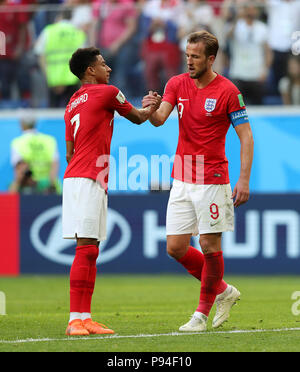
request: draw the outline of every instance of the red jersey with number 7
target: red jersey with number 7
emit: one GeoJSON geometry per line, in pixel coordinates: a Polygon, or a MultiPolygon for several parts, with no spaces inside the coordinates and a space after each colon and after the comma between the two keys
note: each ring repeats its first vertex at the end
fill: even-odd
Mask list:
{"type": "Polygon", "coordinates": [[[122,116],[126,116],[131,110],[133,106],[127,101],[121,91],[114,86],[103,84],[84,84],[71,98],[66,108],[64,117],[65,121],[65,140],[74,142],[74,154],[66,169],[64,178],[77,177],[89,178],[100,182],[103,188],[107,189],[110,149],[114,123],[114,112],[116,111],[122,116]]]}
{"type": "Polygon", "coordinates": [[[188,73],[186,73],[172,77],[166,85],[163,100],[169,102],[173,107],[177,106],[179,125],[179,138],[172,173],[172,177],[188,183],[207,184],[229,184],[228,161],[225,154],[225,139],[231,122],[234,126],[248,122],[248,118],[242,96],[240,92],[234,84],[223,76],[219,75],[203,89],[199,89],[188,73]]]}

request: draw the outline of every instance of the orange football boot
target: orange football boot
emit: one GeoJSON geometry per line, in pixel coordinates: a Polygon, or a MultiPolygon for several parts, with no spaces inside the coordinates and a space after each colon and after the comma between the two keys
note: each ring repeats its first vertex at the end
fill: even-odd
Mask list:
{"type": "Polygon", "coordinates": [[[104,325],[100,323],[98,323],[89,318],[83,321],[83,325],[87,331],[91,334],[114,334],[115,332],[104,325]]]}
{"type": "Polygon", "coordinates": [[[84,327],[82,320],[78,319],[75,319],[69,323],[67,328],[66,331],[66,335],[71,336],[85,336],[89,335],[89,331],[84,327]]]}

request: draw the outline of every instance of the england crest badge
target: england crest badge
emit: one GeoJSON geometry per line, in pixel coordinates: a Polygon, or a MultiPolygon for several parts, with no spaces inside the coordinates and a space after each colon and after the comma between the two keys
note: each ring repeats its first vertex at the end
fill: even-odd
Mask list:
{"type": "Polygon", "coordinates": [[[215,99],[207,98],[205,102],[205,106],[204,107],[207,112],[211,112],[215,109],[216,105],[216,103],[217,99],[215,99]]]}

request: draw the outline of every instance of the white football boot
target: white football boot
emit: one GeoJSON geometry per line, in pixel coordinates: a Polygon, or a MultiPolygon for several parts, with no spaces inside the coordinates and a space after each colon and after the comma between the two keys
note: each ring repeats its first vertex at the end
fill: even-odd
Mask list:
{"type": "Polygon", "coordinates": [[[186,324],[182,325],[179,329],[179,331],[188,332],[199,332],[206,331],[207,329],[207,317],[203,314],[199,312],[195,312],[191,317],[191,319],[186,324]]]}
{"type": "Polygon", "coordinates": [[[229,284],[225,291],[217,296],[215,301],[216,305],[216,313],[213,319],[212,326],[213,328],[217,328],[223,324],[229,317],[230,315],[230,311],[232,307],[236,302],[236,301],[240,299],[240,292],[234,287],[230,285],[229,284]]]}

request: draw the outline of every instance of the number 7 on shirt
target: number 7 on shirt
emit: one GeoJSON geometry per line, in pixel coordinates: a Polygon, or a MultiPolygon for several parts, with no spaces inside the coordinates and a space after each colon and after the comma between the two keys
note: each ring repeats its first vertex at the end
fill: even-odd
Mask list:
{"type": "Polygon", "coordinates": [[[74,138],[75,141],[75,137],[80,124],[80,115],[79,113],[77,114],[73,117],[72,118],[70,121],[73,126],[74,124],[75,122],[74,138]]]}

